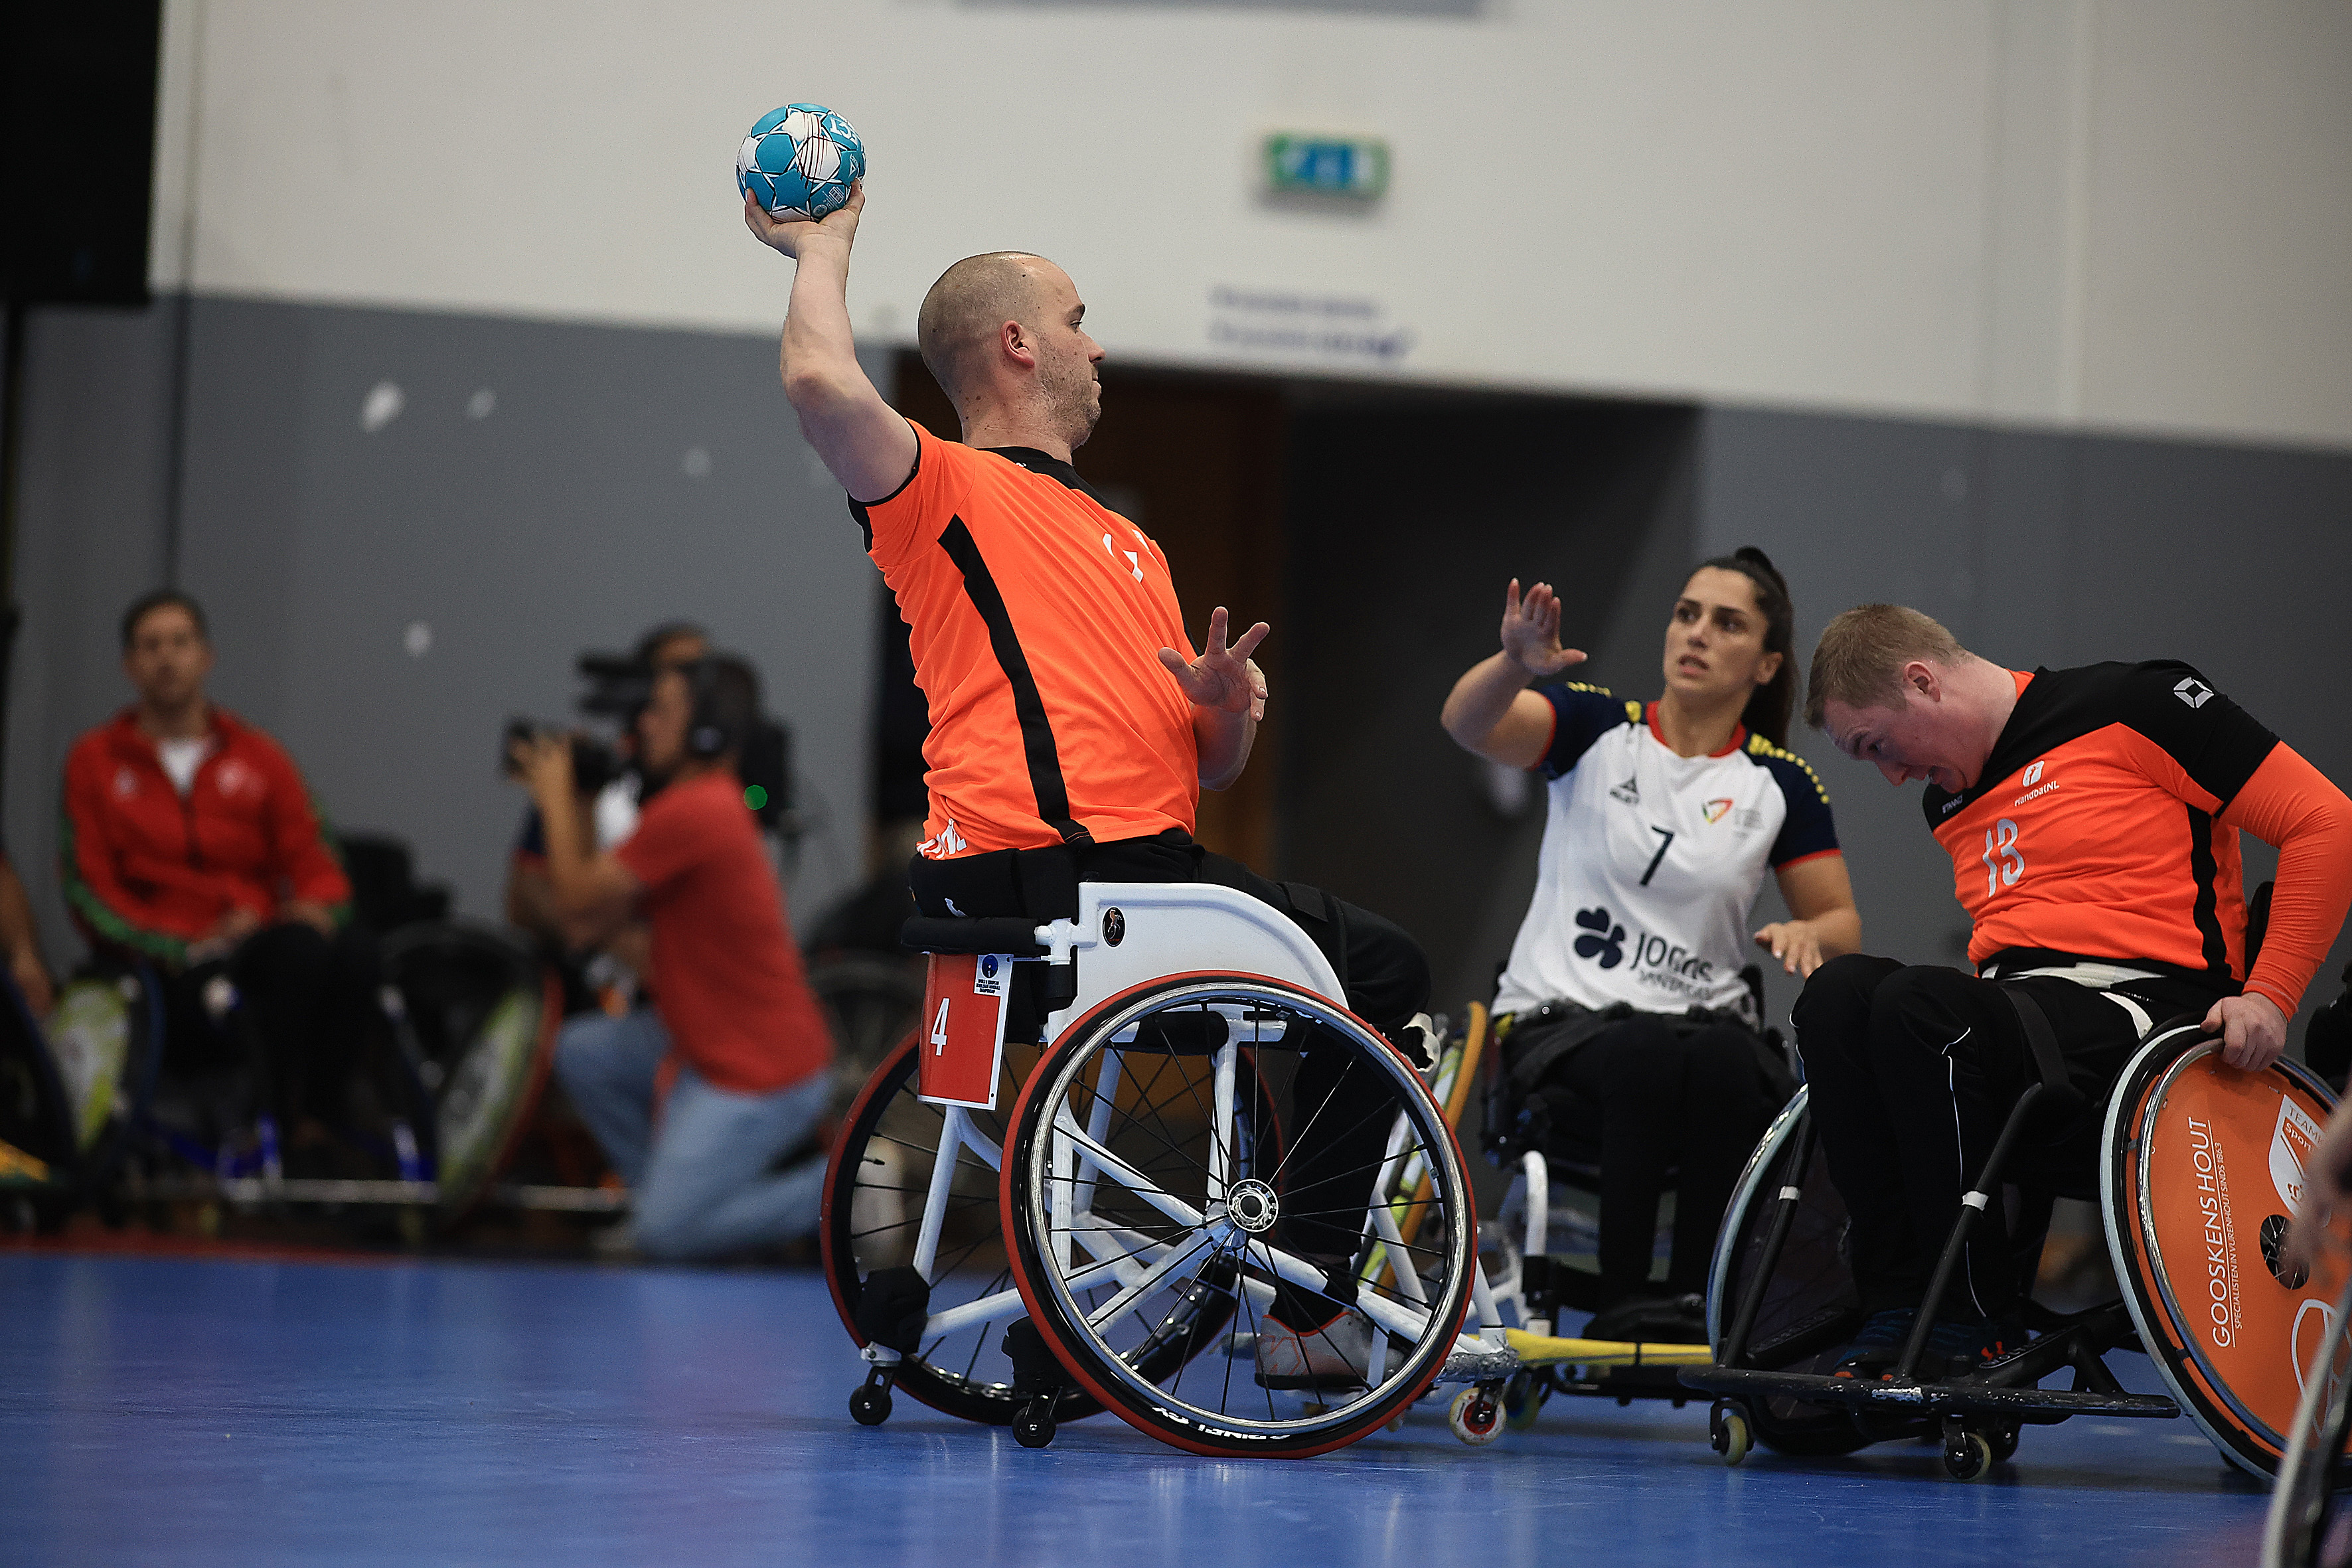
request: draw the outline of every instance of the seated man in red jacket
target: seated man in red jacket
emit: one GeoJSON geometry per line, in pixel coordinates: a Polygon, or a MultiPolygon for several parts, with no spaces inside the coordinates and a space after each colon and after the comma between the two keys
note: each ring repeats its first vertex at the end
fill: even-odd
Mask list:
{"type": "Polygon", "coordinates": [[[215,659],[203,611],[190,595],[163,589],[135,600],[121,620],[123,666],[138,701],[75,743],[65,772],[60,872],[69,909],[95,946],[152,963],[168,981],[167,1068],[200,1068],[235,1058],[235,1036],[220,1027],[228,1001],[237,1000],[265,1055],[274,1107],[289,1120],[295,1147],[318,1142],[326,1124],[342,1121],[351,1066],[381,1039],[380,976],[372,944],[346,929],[351,888],[298,768],[273,739],[206,700],[205,687],[215,659]]]}

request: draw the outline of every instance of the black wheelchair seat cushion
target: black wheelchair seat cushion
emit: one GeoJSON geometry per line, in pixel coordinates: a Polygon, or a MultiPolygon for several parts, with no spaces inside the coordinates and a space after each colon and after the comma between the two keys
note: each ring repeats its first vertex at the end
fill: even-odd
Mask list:
{"type": "Polygon", "coordinates": [[[966,954],[1004,953],[1019,957],[1039,957],[1048,950],[1035,939],[1036,921],[1026,917],[1010,916],[959,918],[921,916],[910,917],[900,929],[900,943],[912,951],[934,953],[966,954]]]}

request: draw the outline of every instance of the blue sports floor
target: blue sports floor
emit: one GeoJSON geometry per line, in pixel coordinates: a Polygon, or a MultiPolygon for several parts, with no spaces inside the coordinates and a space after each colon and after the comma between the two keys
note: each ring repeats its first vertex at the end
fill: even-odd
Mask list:
{"type": "MultiPolygon", "coordinates": [[[[900,1400],[885,1427],[854,1426],[844,1401],[860,1372],[819,1275],[441,1262],[286,1262],[0,1252],[0,1564],[1087,1564],[1508,1563],[1905,1565],[2252,1563],[2265,1499],[2231,1473],[2189,1423],[2075,1423],[2027,1433],[2017,1460],[1975,1486],[1944,1480],[1933,1447],[1882,1447],[1849,1460],[1791,1461],[1763,1453],[1727,1471],[1705,1446],[1705,1408],[1554,1399],[1535,1429],[1474,1450],[1454,1440],[1434,1401],[1401,1430],[1314,1461],[1221,1464],[1172,1451],[1106,1415],[1067,1426],[1044,1452],[900,1400]]],[[[2135,1386],[2150,1383],[2145,1362],[2117,1366],[2135,1386]]]]}

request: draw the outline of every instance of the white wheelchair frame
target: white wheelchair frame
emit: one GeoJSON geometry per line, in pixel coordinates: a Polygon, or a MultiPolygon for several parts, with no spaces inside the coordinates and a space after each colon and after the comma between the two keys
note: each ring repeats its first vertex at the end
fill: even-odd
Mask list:
{"type": "MultiPolygon", "coordinates": [[[[1081,883],[1078,917],[1040,924],[1034,932],[1046,956],[1019,961],[1076,965],[1076,995],[1045,1020],[1048,1051],[1091,1009],[1137,984],[1198,973],[1286,982],[1345,1009],[1343,990],[1328,961],[1301,929],[1270,906],[1238,890],[1210,883],[1081,883]]],[[[1054,1130],[1053,1169],[1074,1173],[1069,1208],[1055,1198],[1059,1246],[1091,1253],[1092,1268],[1075,1272],[1075,1249],[1061,1261],[1071,1279],[1107,1273],[1121,1289],[1101,1315],[1111,1316],[1177,1274],[1202,1247],[1158,1244],[1105,1223],[1088,1224],[1097,1182],[1108,1176],[1178,1224],[1213,1238],[1229,1238],[1236,1222],[1202,1214],[1136,1171],[1107,1146],[1108,1122],[1120,1069],[1119,1054],[1106,1052],[1096,1089],[1093,1125],[1082,1129],[1065,1114],[1054,1130]]],[[[940,1239],[960,1151],[1001,1172],[1004,1152],[961,1105],[947,1104],[911,1264],[935,1285],[940,1239]]],[[[1473,1252],[1472,1308],[1437,1382],[1491,1382],[1508,1375],[1515,1363],[1495,1298],[1473,1252]]],[[[1210,1141],[1209,1197],[1213,1205],[1223,1200],[1240,1048],[1257,1040],[1244,1007],[1227,1006],[1225,1043],[1213,1053],[1214,1115],[1220,1130],[1210,1141]]],[[[1404,1153],[1409,1125],[1399,1116],[1368,1213],[1372,1240],[1401,1257],[1405,1246],[1394,1206],[1425,1174],[1421,1155],[1404,1153]]],[[[1009,1288],[929,1316],[924,1339],[1018,1320],[1028,1311],[1017,1289],[1009,1288]]],[[[1428,1329],[1428,1313],[1366,1291],[1357,1304],[1379,1329],[1369,1378],[1378,1381],[1390,1333],[1414,1340],[1428,1329]]],[[[1313,1263],[1260,1243],[1281,1279],[1320,1291],[1328,1280],[1313,1263]]],[[[898,1351],[868,1342],[860,1355],[879,1368],[898,1363],[898,1351]]],[[[1274,1302],[1275,1288],[1252,1279],[1244,1285],[1261,1310],[1274,1302]]],[[[1418,1287],[1412,1270],[1399,1268],[1400,1288],[1409,1295],[1418,1287]]]]}

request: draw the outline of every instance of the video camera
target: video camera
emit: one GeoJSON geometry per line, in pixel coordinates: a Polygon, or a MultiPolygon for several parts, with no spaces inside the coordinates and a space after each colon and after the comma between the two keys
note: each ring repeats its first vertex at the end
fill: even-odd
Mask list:
{"type": "MultiPolygon", "coordinates": [[[[743,740],[738,763],[748,803],[764,831],[776,833],[788,841],[798,838],[801,824],[793,812],[789,731],[764,713],[743,740]]],[[[656,672],[649,663],[627,654],[591,650],[579,654],[574,667],[587,687],[575,704],[583,715],[613,721],[625,738],[630,736],[637,718],[651,699],[656,672]]],[[[633,765],[614,747],[595,736],[572,731],[575,788],[583,795],[595,795],[633,765]]],[[[562,732],[566,727],[518,718],[509,721],[501,749],[501,764],[509,776],[516,772],[510,755],[512,744],[541,733],[562,732]]]]}

